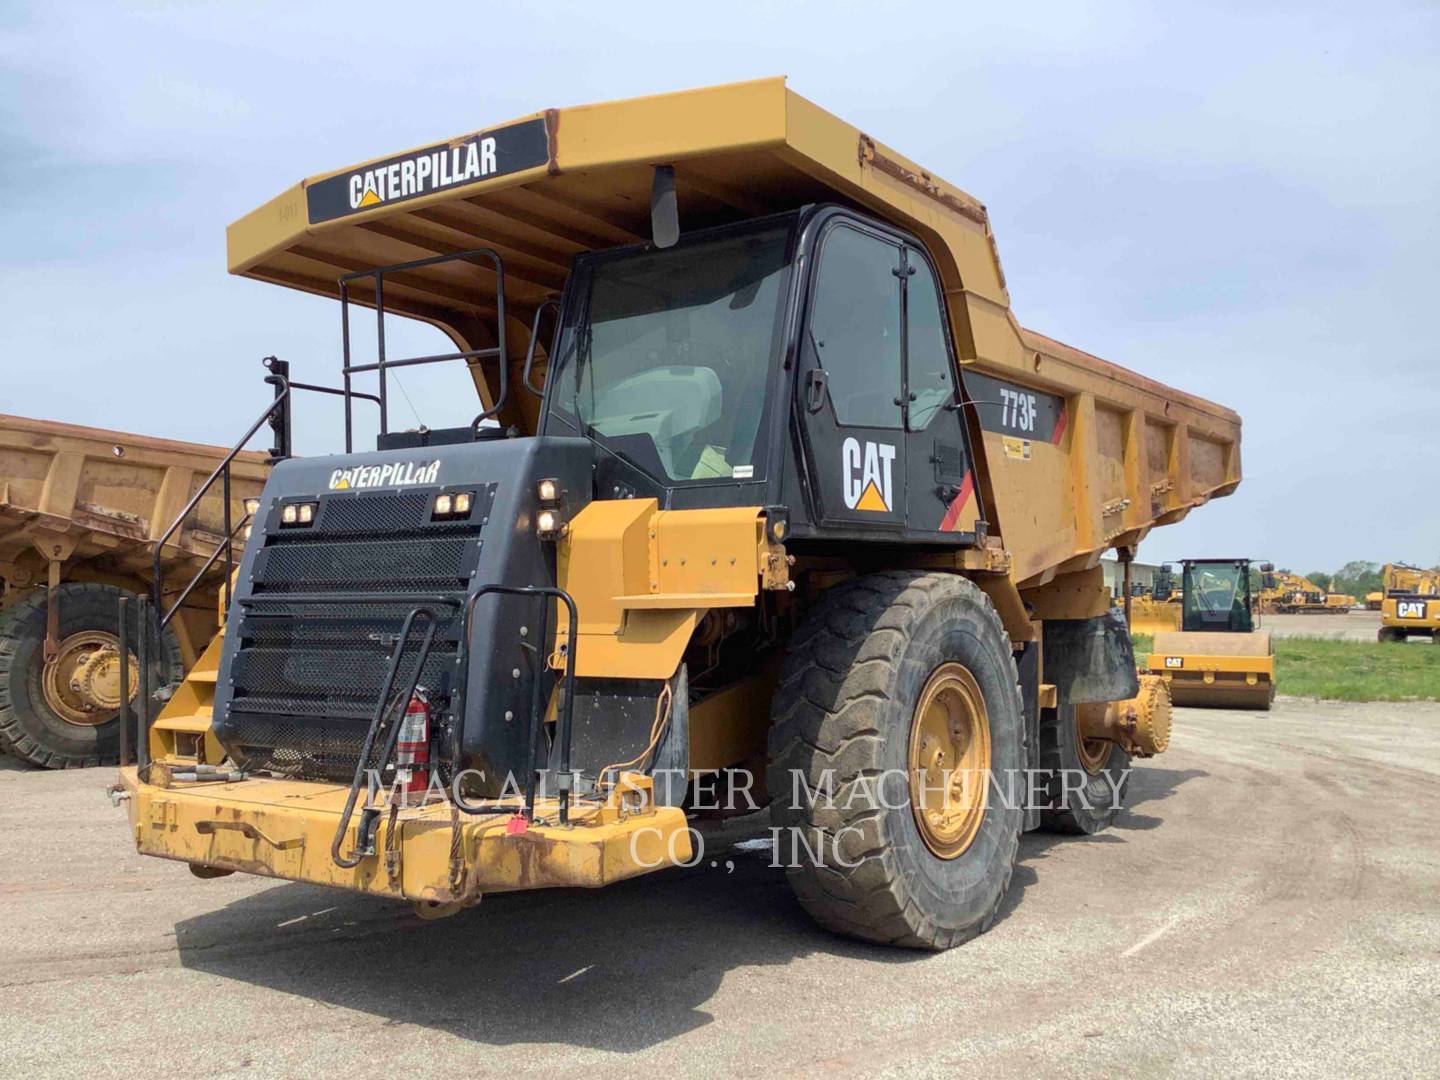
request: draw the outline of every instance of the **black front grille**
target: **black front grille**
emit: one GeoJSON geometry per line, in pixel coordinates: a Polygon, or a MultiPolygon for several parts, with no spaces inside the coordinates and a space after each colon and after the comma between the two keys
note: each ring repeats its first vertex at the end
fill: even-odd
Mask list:
{"type": "Polygon", "coordinates": [[[463,587],[467,571],[466,556],[474,541],[472,535],[452,535],[374,539],[354,537],[280,544],[264,549],[257,561],[257,595],[285,592],[354,591],[357,582],[363,582],[367,591],[414,591],[455,590],[463,587]]]}
{"type": "MultiPolygon", "coordinates": [[[[297,777],[350,780],[402,625],[413,604],[345,603],[345,599],[398,593],[446,596],[462,603],[477,563],[493,489],[479,489],[473,514],[464,522],[430,521],[436,489],[378,494],[338,494],[322,497],[313,527],[271,528],[256,559],[229,671],[228,698],[217,728],[228,748],[246,768],[297,777]],[[290,599],[297,594],[334,596],[328,603],[290,599]]],[[[418,682],[437,697],[446,697],[454,688],[460,627],[458,608],[437,607],[436,635],[418,682]]],[[[413,668],[425,623],[418,621],[398,671],[402,681],[413,668]]]]}

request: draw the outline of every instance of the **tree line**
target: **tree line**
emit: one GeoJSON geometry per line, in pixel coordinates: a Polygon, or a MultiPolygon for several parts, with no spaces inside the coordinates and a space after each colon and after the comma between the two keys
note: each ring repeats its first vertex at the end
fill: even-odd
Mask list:
{"type": "Polygon", "coordinates": [[[1369,593],[1382,591],[1383,564],[1357,560],[1348,562],[1337,571],[1313,571],[1303,575],[1323,591],[1351,595],[1361,600],[1369,593]]]}

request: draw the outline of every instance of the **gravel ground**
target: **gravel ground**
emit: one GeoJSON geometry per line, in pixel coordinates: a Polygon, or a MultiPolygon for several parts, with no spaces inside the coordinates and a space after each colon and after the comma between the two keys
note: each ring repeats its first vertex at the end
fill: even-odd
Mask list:
{"type": "Polygon", "coordinates": [[[759,841],[732,844],[763,825],[733,826],[709,848],[718,866],[674,871],[600,891],[500,895],[453,919],[423,923],[401,906],[242,875],[202,883],[180,865],[135,856],[119,812],[104,799],[109,770],[51,773],[0,765],[0,1067],[6,1075],[253,1076],[626,1072],[763,1075],[812,1069],[851,1074],[1029,1076],[1278,1075],[1432,1075],[1440,988],[1440,860],[1434,833],[1440,810],[1440,704],[1370,706],[1281,700],[1271,715],[1179,709],[1172,751],[1134,771],[1129,808],[1112,831],[1093,838],[1026,837],[1010,898],[993,930],[973,943],[940,956],[890,951],[834,938],[807,923],[759,841]]]}

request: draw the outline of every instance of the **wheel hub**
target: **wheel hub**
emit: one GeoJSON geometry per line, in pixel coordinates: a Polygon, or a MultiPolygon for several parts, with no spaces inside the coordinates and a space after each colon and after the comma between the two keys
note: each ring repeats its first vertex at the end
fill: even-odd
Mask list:
{"type": "Polygon", "coordinates": [[[945,663],[933,671],[917,702],[910,735],[909,762],[911,805],[921,837],[934,855],[946,859],[954,859],[967,850],[977,834],[987,806],[991,749],[988,715],[980,689],[971,672],[959,663],[945,663]]]}
{"type": "MultiPolygon", "coordinates": [[[[116,636],[104,631],[84,631],[61,640],[55,659],[45,664],[42,676],[42,686],[46,703],[58,717],[77,726],[92,727],[108,722],[117,714],[121,701],[119,648],[116,636]]],[[[131,652],[127,698],[132,701],[138,688],[138,661],[131,652]]]]}

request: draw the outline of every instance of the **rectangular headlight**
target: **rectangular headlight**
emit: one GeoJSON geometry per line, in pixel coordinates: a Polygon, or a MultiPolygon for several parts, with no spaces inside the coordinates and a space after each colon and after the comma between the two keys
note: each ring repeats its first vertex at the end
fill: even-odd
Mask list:
{"type": "Polygon", "coordinates": [[[318,502],[304,502],[302,503],[286,503],[281,510],[281,526],[307,526],[313,524],[318,510],[318,502]]]}
{"type": "Polygon", "coordinates": [[[444,493],[437,495],[434,500],[432,510],[432,519],[454,519],[468,517],[474,504],[474,492],[465,491],[444,493]]]}

